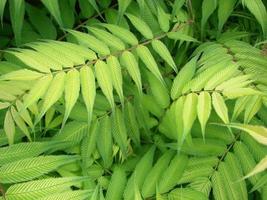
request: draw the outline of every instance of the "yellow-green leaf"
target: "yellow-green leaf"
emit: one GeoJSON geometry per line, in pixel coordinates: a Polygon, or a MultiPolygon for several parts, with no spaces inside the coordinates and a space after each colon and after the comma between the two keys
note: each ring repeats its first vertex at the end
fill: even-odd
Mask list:
{"type": "Polygon", "coordinates": [[[79,96],[80,88],[80,80],[79,73],[76,69],[72,69],[74,70],[70,70],[66,75],[65,80],[65,90],[64,88],[65,94],[65,111],[63,120],[62,125],[63,128],[69,116],[71,111],[75,104],[79,96]]]}
{"type": "Polygon", "coordinates": [[[177,69],[176,65],[168,49],[165,45],[164,43],[159,40],[155,40],[157,39],[153,40],[152,41],[152,46],[154,50],[158,53],[163,60],[167,62],[167,64],[171,66],[174,70],[176,72],[178,72],[177,69]]]}
{"type": "Polygon", "coordinates": [[[64,72],[61,72],[57,73],[51,82],[44,97],[44,100],[42,105],[41,110],[38,117],[37,118],[36,123],[41,119],[46,112],[52,105],[58,101],[58,100],[62,95],[64,90],[65,78],[65,74],[64,72]]]}
{"type": "Polygon", "coordinates": [[[217,92],[213,92],[212,95],[212,103],[215,110],[218,115],[222,121],[226,124],[228,124],[229,123],[228,110],[224,100],[222,96],[217,92]]]}
{"type": "Polygon", "coordinates": [[[147,39],[151,39],[153,38],[153,34],[150,28],[143,20],[139,18],[134,15],[128,13],[126,14],[129,19],[136,29],[147,39]]]}
{"type": "Polygon", "coordinates": [[[121,59],[122,63],[126,68],[129,74],[137,86],[138,90],[141,95],[142,92],[142,84],[140,71],[138,65],[138,63],[136,59],[133,54],[129,51],[124,51],[121,56],[121,59]]]}
{"type": "Polygon", "coordinates": [[[96,93],[95,78],[93,71],[90,67],[86,66],[85,66],[81,68],[80,72],[81,90],[84,102],[85,102],[86,107],[88,115],[88,123],[90,124],[92,117],[93,110],[96,93]]]}
{"type": "Polygon", "coordinates": [[[112,82],[114,87],[116,91],[119,96],[121,103],[124,104],[124,100],[122,84],[123,84],[122,78],[121,67],[119,62],[117,58],[117,57],[110,55],[107,59],[107,64],[110,71],[111,76],[112,78],[112,82]]]}
{"type": "Polygon", "coordinates": [[[25,96],[24,101],[24,107],[27,108],[40,99],[45,93],[53,78],[52,75],[46,75],[37,81],[31,89],[29,93],[25,96]]]}
{"type": "Polygon", "coordinates": [[[14,143],[15,129],[15,124],[10,111],[9,109],[6,113],[4,123],[4,130],[8,140],[8,142],[10,145],[14,143]]]}
{"type": "Polygon", "coordinates": [[[113,111],[115,109],[115,105],[113,95],[113,90],[112,79],[109,74],[110,72],[106,63],[100,60],[96,62],[95,67],[96,77],[99,85],[102,91],[106,97],[109,102],[110,105],[113,111]]]}
{"type": "Polygon", "coordinates": [[[148,69],[152,72],[163,85],[165,85],[165,83],[159,69],[157,64],[154,58],[151,53],[147,47],[143,45],[139,45],[136,49],[138,55],[144,63],[148,69]]]}
{"type": "Polygon", "coordinates": [[[211,98],[209,93],[205,91],[204,91],[199,94],[198,99],[197,112],[198,118],[201,126],[202,136],[203,134],[203,139],[205,139],[205,130],[206,124],[209,118],[211,111],[211,98]]]}

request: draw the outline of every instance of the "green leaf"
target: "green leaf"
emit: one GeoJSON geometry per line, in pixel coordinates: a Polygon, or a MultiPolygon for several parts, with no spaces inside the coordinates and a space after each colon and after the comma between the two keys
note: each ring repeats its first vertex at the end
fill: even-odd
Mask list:
{"type": "Polygon", "coordinates": [[[64,72],[61,72],[57,73],[51,82],[44,97],[43,103],[39,114],[35,123],[39,122],[39,121],[44,115],[50,107],[58,101],[58,100],[62,95],[64,90],[65,78],[65,74],[64,72]]]}
{"type": "Polygon", "coordinates": [[[128,200],[133,199],[135,195],[135,191],[133,189],[134,187],[138,187],[138,189],[141,187],[146,177],[148,172],[150,171],[152,167],[155,150],[155,146],[152,146],[142,157],[138,163],[137,163],[135,168],[134,171],[131,176],[128,180],[123,196],[124,196],[124,199],[128,200]]]}
{"type": "Polygon", "coordinates": [[[6,134],[8,141],[8,142],[10,145],[14,143],[15,131],[15,124],[10,111],[9,109],[6,113],[4,121],[4,130],[6,134]]]}
{"type": "Polygon", "coordinates": [[[147,74],[148,80],[150,86],[151,92],[153,96],[154,97],[156,102],[160,107],[161,108],[167,108],[169,106],[170,102],[169,92],[168,91],[166,87],[152,74],[148,72],[147,74]]]}
{"type": "Polygon", "coordinates": [[[157,8],[157,16],[160,27],[163,32],[168,32],[170,27],[170,22],[169,24],[170,18],[169,14],[166,13],[160,5],[158,5],[157,8]]]}
{"type": "Polygon", "coordinates": [[[49,11],[51,14],[55,19],[58,24],[62,27],[64,27],[61,16],[58,0],[41,0],[42,2],[49,11]]]}
{"type": "Polygon", "coordinates": [[[30,133],[27,126],[26,125],[23,119],[20,115],[20,113],[18,113],[16,109],[12,106],[11,109],[11,113],[14,120],[16,124],[19,128],[27,137],[30,141],[32,140],[30,134],[30,133]]]}
{"type": "Polygon", "coordinates": [[[125,125],[124,118],[122,111],[118,108],[116,106],[116,109],[112,116],[112,129],[113,137],[116,142],[120,148],[124,157],[128,156],[127,155],[128,146],[127,143],[127,133],[125,125]]]}
{"type": "Polygon", "coordinates": [[[65,127],[56,134],[53,138],[56,141],[62,141],[69,142],[73,145],[79,144],[84,137],[87,133],[88,129],[88,127],[87,123],[83,122],[76,121],[72,121],[68,123],[67,123],[65,127]]]}
{"type": "Polygon", "coordinates": [[[133,46],[137,45],[138,43],[138,41],[136,37],[133,33],[126,29],[116,25],[110,24],[101,24],[99,25],[103,26],[108,29],[111,33],[119,38],[123,41],[133,46]]]}
{"type": "Polygon", "coordinates": [[[178,40],[190,42],[194,42],[198,43],[199,41],[196,39],[183,33],[177,31],[175,32],[171,32],[167,33],[168,38],[175,40],[178,40]]]}
{"type": "Polygon", "coordinates": [[[160,182],[159,180],[159,184],[158,188],[160,193],[164,193],[167,192],[173,188],[177,183],[182,176],[183,173],[187,165],[188,159],[189,158],[185,155],[181,154],[179,155],[175,155],[175,156],[171,161],[169,165],[165,170],[162,175],[160,182]],[[177,167],[178,166],[180,167],[177,167]]]}
{"type": "Polygon", "coordinates": [[[249,123],[250,121],[257,112],[258,112],[261,107],[262,103],[262,98],[259,96],[254,96],[252,97],[251,97],[249,101],[247,103],[245,109],[244,119],[244,123],[249,123]]]}
{"type": "Polygon", "coordinates": [[[94,9],[95,10],[96,10],[99,16],[103,18],[100,11],[98,6],[95,0],[88,0],[88,1],[94,9]]]}
{"type": "Polygon", "coordinates": [[[3,16],[5,8],[5,7],[7,0],[2,0],[0,3],[0,18],[1,24],[3,27],[3,16]]]}
{"type": "Polygon", "coordinates": [[[38,79],[44,75],[40,73],[35,71],[25,69],[21,69],[21,70],[12,71],[12,72],[5,74],[0,77],[0,80],[10,80],[21,81],[25,81],[29,80],[29,81],[38,79]]]}
{"type": "Polygon", "coordinates": [[[173,190],[168,194],[168,199],[171,200],[182,199],[180,200],[185,199],[183,200],[190,199],[207,200],[208,200],[208,197],[206,196],[201,192],[188,188],[177,188],[173,190]]]}
{"type": "Polygon", "coordinates": [[[85,103],[88,115],[88,124],[90,124],[92,119],[93,110],[96,93],[95,78],[93,71],[91,68],[92,67],[85,66],[81,68],[80,73],[81,88],[81,92],[83,97],[84,103],[85,103]]]}
{"type": "Polygon", "coordinates": [[[24,101],[24,107],[27,108],[40,99],[46,92],[53,78],[52,75],[46,75],[38,80],[30,90],[30,92],[25,96],[24,101]]]}
{"type": "Polygon", "coordinates": [[[195,57],[192,59],[184,66],[182,68],[179,72],[177,76],[175,78],[173,82],[173,84],[171,90],[171,95],[172,99],[174,99],[178,98],[181,94],[184,87],[187,83],[188,82],[191,80],[195,73],[196,67],[196,65],[197,57],[195,57]]]}
{"type": "Polygon", "coordinates": [[[187,95],[184,102],[183,117],[183,140],[188,136],[186,135],[190,134],[192,126],[197,116],[197,109],[198,95],[195,93],[191,93],[187,95]]]}
{"type": "Polygon", "coordinates": [[[138,90],[141,95],[142,92],[142,84],[140,71],[138,65],[138,63],[136,59],[133,54],[129,51],[124,51],[121,56],[122,66],[123,64],[126,68],[129,74],[137,86],[138,90]]]}
{"type": "Polygon", "coordinates": [[[51,171],[55,170],[62,165],[76,161],[79,158],[76,156],[72,156],[61,155],[57,156],[41,156],[33,158],[28,158],[13,162],[3,165],[0,169],[0,173],[1,183],[15,183],[29,180],[40,177],[41,176],[51,171]]]}
{"type": "Polygon", "coordinates": [[[0,152],[2,156],[0,159],[0,166],[1,166],[8,163],[20,160],[21,159],[33,157],[45,152],[55,147],[60,143],[51,141],[52,142],[34,142],[28,143],[24,142],[5,147],[0,148],[0,152]]]}
{"type": "Polygon", "coordinates": [[[263,127],[265,126],[250,125],[234,123],[230,123],[232,124],[228,124],[227,126],[241,130],[246,132],[251,136],[257,141],[262,144],[267,145],[267,128],[263,127]]]}
{"type": "Polygon", "coordinates": [[[104,62],[100,60],[96,62],[94,66],[95,68],[96,77],[99,85],[102,91],[106,97],[113,111],[115,109],[115,105],[113,95],[113,88],[112,79],[109,74],[109,72],[108,65],[104,62]]]}
{"type": "Polygon", "coordinates": [[[109,55],[110,53],[110,51],[108,47],[105,43],[100,40],[99,40],[95,37],[88,34],[73,30],[68,30],[70,29],[66,30],[77,39],[77,40],[80,44],[90,48],[91,49],[97,53],[101,55],[109,55]]]}
{"type": "Polygon", "coordinates": [[[153,38],[153,34],[151,30],[147,24],[143,20],[139,18],[134,15],[127,13],[126,15],[129,19],[135,28],[147,39],[151,39],[153,38]]]}
{"type": "Polygon", "coordinates": [[[162,175],[168,166],[170,161],[172,158],[174,154],[175,153],[171,150],[164,152],[163,154],[157,161],[150,171],[147,175],[145,179],[144,183],[142,187],[142,194],[144,198],[147,198],[152,196],[155,195],[156,191],[156,186],[162,177],[162,175]]]}
{"type": "Polygon", "coordinates": [[[16,107],[18,112],[23,120],[29,125],[32,130],[34,129],[34,126],[29,112],[26,108],[25,110],[23,103],[19,100],[17,100],[16,103],[16,107]]]}
{"type": "Polygon", "coordinates": [[[111,126],[111,121],[109,117],[107,116],[105,116],[100,122],[100,129],[98,133],[97,141],[97,145],[98,151],[100,154],[103,160],[104,167],[109,167],[112,163],[113,158],[112,153],[112,149],[113,143],[112,139],[111,126]]]}
{"type": "Polygon", "coordinates": [[[222,121],[226,124],[228,124],[229,123],[228,110],[224,100],[222,96],[217,92],[213,92],[212,95],[212,103],[215,110],[218,115],[222,121]]]}
{"type": "Polygon", "coordinates": [[[229,16],[230,16],[233,10],[237,0],[218,0],[218,29],[220,33],[222,29],[229,16]]]}
{"type": "Polygon", "coordinates": [[[117,23],[119,24],[122,17],[127,9],[127,8],[130,4],[132,0],[118,0],[118,8],[119,6],[118,13],[119,11],[118,17],[118,21],[117,23]]]}
{"type": "Polygon", "coordinates": [[[137,53],[140,58],[144,63],[149,70],[154,74],[161,83],[165,86],[165,83],[159,69],[157,64],[154,58],[151,53],[147,47],[143,45],[139,45],[136,49],[137,53]]]}
{"type": "Polygon", "coordinates": [[[248,0],[242,0],[242,4],[246,6],[249,10],[255,17],[261,26],[262,28],[262,30],[265,36],[265,39],[267,36],[267,14],[266,9],[263,2],[260,0],[256,0],[252,2],[248,0]]]}
{"type": "MultiPolygon", "coordinates": [[[[50,71],[50,69],[45,66],[41,61],[40,63],[40,55],[37,56],[38,53],[34,51],[30,50],[26,51],[19,52],[11,51],[6,51],[7,53],[12,55],[13,56],[14,56],[20,60],[24,63],[31,68],[35,70],[37,70],[44,73],[49,73],[50,71]]],[[[46,58],[46,60],[50,60],[48,59],[46,58]]]]}
{"type": "Polygon", "coordinates": [[[204,91],[202,93],[201,91],[198,97],[197,111],[197,115],[201,126],[202,135],[204,140],[205,140],[205,132],[206,124],[210,116],[211,110],[211,97],[209,93],[204,91]]]}
{"type": "Polygon", "coordinates": [[[117,58],[118,57],[113,56],[109,56],[106,60],[107,60],[107,64],[109,68],[112,79],[112,82],[114,87],[116,91],[119,96],[120,100],[123,106],[124,102],[124,98],[122,84],[123,86],[122,76],[121,67],[119,62],[117,58]]]}
{"type": "Polygon", "coordinates": [[[7,199],[14,199],[19,200],[32,199],[32,197],[40,199],[40,198],[45,197],[46,197],[52,194],[59,193],[62,195],[62,192],[69,189],[70,186],[74,186],[74,185],[83,181],[85,179],[82,177],[67,177],[63,178],[49,178],[31,181],[23,183],[15,184],[8,188],[8,189],[5,194],[7,199]]]}
{"type": "Polygon", "coordinates": [[[215,10],[217,6],[217,0],[204,0],[202,3],[202,12],[201,25],[201,29],[202,37],[204,32],[204,31],[206,23],[207,23],[208,19],[215,10]]]}
{"type": "Polygon", "coordinates": [[[91,27],[87,26],[88,31],[93,33],[100,41],[102,41],[107,45],[112,48],[113,48],[118,51],[121,51],[125,49],[125,45],[124,44],[120,39],[108,32],[104,30],[93,27],[91,27]]]}
{"type": "Polygon", "coordinates": [[[113,172],[107,191],[105,199],[107,200],[122,199],[123,195],[123,193],[127,180],[126,174],[122,168],[120,167],[116,167],[113,172]]]}
{"type": "Polygon", "coordinates": [[[65,94],[65,110],[64,117],[62,122],[62,126],[63,128],[65,124],[70,114],[70,113],[74,106],[79,96],[80,88],[80,78],[79,73],[76,69],[72,69],[74,70],[70,70],[66,75],[65,80],[65,90],[64,88],[65,94]]]}
{"type": "Polygon", "coordinates": [[[15,35],[15,39],[16,45],[20,45],[22,40],[21,35],[23,24],[25,9],[25,4],[24,0],[9,0],[9,6],[11,22],[13,31],[15,35]]]}
{"type": "Polygon", "coordinates": [[[152,45],[153,49],[157,52],[164,61],[173,68],[175,72],[178,72],[176,65],[171,55],[171,54],[168,49],[165,45],[164,43],[159,40],[155,40],[157,39],[153,40],[152,41],[152,45]]]}

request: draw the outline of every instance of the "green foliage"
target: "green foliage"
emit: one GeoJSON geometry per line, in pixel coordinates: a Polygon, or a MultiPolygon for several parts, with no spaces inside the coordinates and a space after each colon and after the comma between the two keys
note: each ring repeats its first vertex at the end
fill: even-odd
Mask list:
{"type": "Polygon", "coordinates": [[[229,200],[266,199],[267,139],[267,72],[266,45],[267,27],[266,0],[249,1],[223,0],[120,0],[116,1],[106,0],[43,0],[39,1],[21,0],[1,0],[0,5],[0,48],[0,112],[0,199],[13,200],[68,200],[170,199],[229,200]]]}

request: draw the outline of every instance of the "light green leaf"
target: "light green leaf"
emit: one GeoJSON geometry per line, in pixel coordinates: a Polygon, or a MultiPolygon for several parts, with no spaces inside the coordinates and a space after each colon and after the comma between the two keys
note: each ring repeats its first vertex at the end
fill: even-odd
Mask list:
{"type": "Polygon", "coordinates": [[[232,121],[236,120],[236,119],[240,114],[243,110],[244,111],[247,104],[251,97],[249,96],[243,96],[245,97],[238,98],[235,103],[234,109],[231,120],[232,121]]]}
{"type": "Polygon", "coordinates": [[[65,177],[63,178],[49,178],[37,180],[35,180],[23,183],[15,184],[8,188],[8,189],[5,194],[7,199],[19,200],[32,199],[32,197],[40,199],[40,198],[48,196],[55,193],[60,193],[62,196],[62,192],[69,189],[69,187],[82,182],[85,179],[82,177],[65,177]]]}
{"type": "Polygon", "coordinates": [[[80,72],[81,90],[84,102],[85,102],[86,107],[88,115],[88,124],[90,124],[92,117],[93,110],[96,93],[95,78],[93,71],[91,68],[92,67],[85,66],[81,68],[80,72]]]}
{"type": "Polygon", "coordinates": [[[41,0],[42,2],[49,11],[51,14],[55,19],[58,24],[62,27],[64,27],[63,24],[60,11],[58,0],[41,0]]]}
{"type": "Polygon", "coordinates": [[[112,129],[113,137],[116,142],[120,148],[124,157],[128,156],[127,155],[128,146],[127,145],[127,131],[125,125],[124,116],[122,112],[119,108],[116,107],[116,109],[112,116],[112,129]]]}
{"type": "Polygon", "coordinates": [[[113,172],[107,191],[105,199],[107,200],[122,199],[123,193],[127,180],[126,174],[122,168],[120,167],[116,167],[113,172]]]}
{"type": "Polygon", "coordinates": [[[99,25],[103,26],[108,29],[111,33],[119,38],[123,41],[133,46],[138,44],[138,41],[136,37],[133,33],[126,29],[116,25],[110,24],[101,24],[99,25]]]}
{"type": "Polygon", "coordinates": [[[168,32],[170,27],[170,15],[166,13],[160,5],[158,5],[157,8],[157,16],[160,27],[163,32],[168,32]]]}
{"type": "Polygon", "coordinates": [[[265,156],[255,167],[251,172],[247,174],[244,178],[248,178],[261,172],[265,170],[266,168],[267,170],[267,156],[265,156]]]}
{"type": "Polygon", "coordinates": [[[17,110],[21,117],[31,128],[32,130],[34,127],[29,111],[26,108],[25,110],[23,103],[19,100],[16,101],[16,106],[17,110]]]}
{"type": "Polygon", "coordinates": [[[80,88],[80,78],[79,73],[76,69],[72,69],[74,70],[70,70],[66,75],[65,80],[65,90],[64,88],[65,96],[65,110],[64,117],[62,122],[62,126],[63,128],[65,124],[70,114],[70,113],[74,106],[79,96],[80,88]]]}
{"type": "Polygon", "coordinates": [[[104,30],[93,27],[91,27],[87,26],[88,31],[93,33],[99,40],[104,42],[107,45],[112,48],[113,48],[118,51],[121,51],[125,49],[125,45],[124,44],[119,38],[104,30]]]}
{"type": "Polygon", "coordinates": [[[179,72],[177,76],[175,78],[173,82],[173,84],[171,90],[171,95],[172,99],[175,99],[179,97],[180,96],[185,85],[191,80],[195,73],[196,67],[197,57],[194,57],[184,66],[182,68],[179,72]]]}
{"type": "Polygon", "coordinates": [[[5,74],[0,77],[0,80],[10,80],[21,81],[25,81],[29,80],[27,81],[35,80],[43,76],[44,75],[40,73],[35,71],[25,69],[21,69],[21,70],[12,71],[12,72],[5,74]]]}
{"type": "Polygon", "coordinates": [[[165,85],[165,83],[159,69],[157,64],[154,58],[151,53],[147,47],[143,45],[139,45],[136,49],[137,53],[140,58],[144,63],[148,69],[152,72],[163,85],[165,85]]]}
{"type": "Polygon", "coordinates": [[[6,51],[7,53],[12,55],[13,56],[14,56],[20,60],[24,63],[29,67],[33,69],[37,70],[44,73],[49,73],[50,71],[50,69],[45,66],[38,60],[37,53],[31,50],[27,50],[29,51],[18,52],[12,51],[6,51]]]}
{"type": "Polygon", "coordinates": [[[49,86],[53,78],[52,75],[47,75],[38,80],[30,90],[28,94],[25,96],[24,101],[24,107],[27,108],[40,99],[46,93],[47,89],[49,86]]]}
{"type": "Polygon", "coordinates": [[[107,116],[105,116],[100,122],[100,128],[98,133],[97,142],[97,148],[103,160],[103,164],[106,168],[110,166],[112,163],[112,158],[113,160],[112,153],[112,149],[113,143],[112,139],[111,126],[111,121],[109,117],[107,116]]]}
{"type": "Polygon", "coordinates": [[[185,99],[183,113],[183,139],[187,138],[186,137],[190,132],[193,124],[197,116],[197,109],[198,95],[195,93],[191,93],[187,95],[185,99]]]}
{"type": "Polygon", "coordinates": [[[138,90],[141,95],[142,92],[142,84],[140,71],[138,65],[138,63],[136,59],[133,54],[129,51],[124,51],[121,56],[121,59],[122,63],[126,68],[129,74],[137,86],[138,90]]]}
{"type": "Polygon", "coordinates": [[[262,144],[267,145],[267,128],[263,127],[265,126],[251,125],[242,124],[234,123],[230,123],[232,124],[228,124],[227,126],[241,130],[246,132],[251,136],[257,141],[262,144]]]}
{"type": "Polygon", "coordinates": [[[172,57],[170,52],[163,42],[159,41],[161,40],[152,40],[152,46],[155,51],[159,54],[162,59],[168,63],[168,65],[169,65],[173,68],[176,73],[178,72],[176,65],[172,57]]]}
{"type": "Polygon", "coordinates": [[[167,33],[168,38],[175,40],[178,40],[192,42],[198,42],[196,43],[200,42],[196,39],[190,36],[180,32],[176,31],[177,32],[171,32],[167,33]]]}
{"type": "Polygon", "coordinates": [[[223,95],[230,99],[234,99],[239,97],[248,96],[254,96],[263,95],[265,94],[260,91],[256,90],[252,88],[234,88],[230,89],[227,89],[223,91],[223,95]]]}
{"type": "Polygon", "coordinates": [[[228,124],[229,123],[228,110],[224,100],[222,96],[217,92],[213,92],[212,95],[212,103],[215,110],[218,115],[222,121],[226,124],[228,124]]]}
{"type": "Polygon", "coordinates": [[[10,145],[14,143],[15,131],[15,124],[13,120],[13,118],[9,109],[6,113],[4,121],[4,130],[8,140],[8,142],[10,145]]]}
{"type": "Polygon", "coordinates": [[[9,6],[11,22],[13,31],[15,35],[15,39],[16,45],[19,45],[21,42],[21,35],[23,24],[25,9],[25,1],[23,0],[9,0],[9,6]]]}
{"type": "Polygon", "coordinates": [[[250,121],[257,112],[258,112],[261,107],[262,103],[262,98],[259,96],[254,96],[252,97],[251,97],[249,101],[247,103],[245,109],[244,119],[244,123],[249,123],[250,121]]]}
{"type": "Polygon", "coordinates": [[[88,47],[97,53],[101,55],[109,55],[110,53],[110,51],[107,45],[103,42],[99,40],[95,37],[88,34],[73,30],[67,30],[68,32],[76,38],[79,43],[87,47],[88,47]]]}
{"type": "Polygon", "coordinates": [[[129,19],[135,28],[147,39],[151,39],[153,38],[153,34],[151,30],[147,24],[143,20],[139,18],[134,15],[127,13],[126,15],[129,19]]]}
{"type": "Polygon", "coordinates": [[[14,183],[31,180],[35,178],[37,178],[51,171],[55,170],[62,165],[76,161],[79,157],[75,156],[58,155],[56,156],[38,156],[38,157],[22,159],[18,161],[13,162],[3,165],[0,169],[0,175],[1,183],[14,183]]]}
{"type": "Polygon", "coordinates": [[[61,72],[57,73],[51,82],[44,97],[44,100],[39,114],[37,118],[35,123],[39,122],[39,121],[51,106],[57,102],[58,100],[62,95],[64,91],[65,78],[65,74],[64,72],[61,72]]]}
{"type": "Polygon", "coordinates": [[[158,187],[160,193],[164,193],[167,192],[173,188],[177,184],[183,173],[187,165],[188,159],[189,158],[185,155],[181,154],[179,155],[175,155],[175,156],[171,161],[169,165],[165,170],[160,179],[158,187]],[[180,167],[177,167],[178,166],[180,167]]]}
{"type": "Polygon", "coordinates": [[[94,66],[95,66],[95,71],[97,80],[100,87],[102,91],[106,97],[109,102],[110,105],[113,111],[115,109],[115,105],[113,95],[113,88],[112,79],[109,74],[110,72],[106,63],[100,60],[96,62],[94,66]]]}
{"type": "Polygon", "coordinates": [[[137,163],[133,173],[132,174],[130,178],[129,178],[123,195],[125,200],[130,200],[134,198],[135,192],[133,189],[135,186],[135,185],[139,188],[141,187],[148,173],[151,169],[152,167],[155,150],[155,146],[152,146],[142,157],[138,163],[137,163]]]}
{"type": "Polygon", "coordinates": [[[11,113],[14,120],[16,124],[20,129],[27,137],[31,142],[31,138],[30,133],[23,119],[20,115],[20,113],[18,113],[16,109],[12,106],[11,109],[11,113]]]}
{"type": "Polygon", "coordinates": [[[202,93],[201,91],[198,97],[197,112],[198,117],[201,127],[202,134],[203,136],[204,141],[205,139],[205,130],[206,124],[209,118],[211,111],[211,97],[209,93],[204,91],[202,93]]]}
{"type": "Polygon", "coordinates": [[[164,152],[162,156],[160,157],[147,175],[145,179],[144,183],[142,187],[142,194],[144,198],[147,198],[152,196],[155,195],[156,191],[156,186],[157,184],[160,180],[162,175],[168,166],[170,161],[172,158],[174,154],[174,151],[170,150],[165,152],[164,152]]]}
{"type": "Polygon", "coordinates": [[[6,102],[0,102],[0,110],[4,109],[10,106],[10,103],[6,102]]]}
{"type": "Polygon", "coordinates": [[[120,100],[123,106],[124,102],[123,90],[122,85],[123,85],[122,76],[121,67],[119,62],[117,58],[117,57],[111,55],[106,59],[107,61],[108,68],[109,68],[112,79],[112,82],[114,87],[116,91],[119,96],[120,100]]]}

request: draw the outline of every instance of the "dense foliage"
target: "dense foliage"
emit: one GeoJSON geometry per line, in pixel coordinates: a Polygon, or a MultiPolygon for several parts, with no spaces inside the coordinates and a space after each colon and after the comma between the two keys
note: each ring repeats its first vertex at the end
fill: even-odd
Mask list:
{"type": "Polygon", "coordinates": [[[0,199],[13,200],[120,200],[162,199],[177,200],[226,200],[267,199],[267,120],[267,23],[266,0],[92,0],[0,0],[0,58],[0,199]]]}

